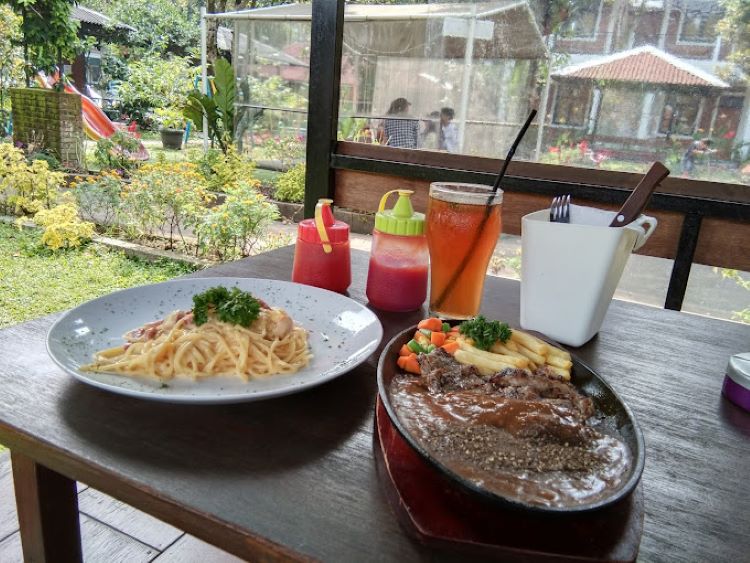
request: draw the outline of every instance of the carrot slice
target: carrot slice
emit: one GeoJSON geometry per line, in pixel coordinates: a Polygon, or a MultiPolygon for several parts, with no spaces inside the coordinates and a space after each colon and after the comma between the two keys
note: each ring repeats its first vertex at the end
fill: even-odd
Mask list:
{"type": "Polygon", "coordinates": [[[433,331],[442,331],[442,321],[437,318],[429,318],[421,321],[418,325],[418,329],[427,329],[433,331]]]}
{"type": "Polygon", "coordinates": [[[398,367],[404,370],[406,369],[406,364],[407,356],[399,356],[397,360],[397,363],[398,367]]]}
{"type": "Polygon", "coordinates": [[[407,356],[414,352],[410,349],[405,343],[401,348],[399,352],[399,356],[407,356]]]}
{"type": "Polygon", "coordinates": [[[406,358],[405,367],[405,371],[416,374],[420,374],[421,372],[420,368],[415,355],[406,358]]]}
{"type": "Polygon", "coordinates": [[[441,347],[443,349],[448,353],[452,355],[459,349],[459,343],[456,341],[445,342],[441,347]]]}
{"type": "Polygon", "coordinates": [[[438,347],[442,346],[445,342],[447,337],[445,333],[441,332],[431,332],[431,344],[432,344],[438,347]]]}

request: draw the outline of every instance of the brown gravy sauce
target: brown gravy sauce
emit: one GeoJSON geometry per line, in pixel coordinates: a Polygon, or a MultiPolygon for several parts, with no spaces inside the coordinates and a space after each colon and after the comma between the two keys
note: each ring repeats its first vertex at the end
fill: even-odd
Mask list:
{"type": "Polygon", "coordinates": [[[475,390],[432,393],[416,383],[416,378],[396,376],[391,383],[391,400],[400,420],[411,434],[441,463],[460,476],[489,491],[527,504],[551,507],[570,507],[592,503],[608,496],[623,485],[632,462],[629,448],[620,439],[600,432],[576,419],[575,414],[566,407],[551,401],[527,401],[496,396],[475,390]],[[528,430],[540,427],[537,420],[541,417],[555,428],[554,440],[542,432],[528,430]]]}

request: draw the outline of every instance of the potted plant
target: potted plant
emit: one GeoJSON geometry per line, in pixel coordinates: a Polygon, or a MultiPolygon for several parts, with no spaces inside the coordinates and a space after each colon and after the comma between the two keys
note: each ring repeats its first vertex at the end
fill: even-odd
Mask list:
{"type": "Polygon", "coordinates": [[[172,107],[167,108],[160,108],[156,109],[157,120],[160,125],[160,132],[162,144],[165,149],[180,150],[182,146],[186,123],[186,119],[180,110],[172,107]]]}

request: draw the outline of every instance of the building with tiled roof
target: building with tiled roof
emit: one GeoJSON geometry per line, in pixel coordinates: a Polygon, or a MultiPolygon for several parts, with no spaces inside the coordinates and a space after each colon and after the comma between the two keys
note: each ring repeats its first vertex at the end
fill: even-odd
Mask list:
{"type": "Polygon", "coordinates": [[[609,55],[595,58],[584,63],[569,66],[555,73],[554,76],[599,81],[625,82],[694,87],[717,88],[728,88],[729,84],[708,72],[653,46],[644,46],[609,55]]]}
{"type": "Polygon", "coordinates": [[[697,134],[715,129],[722,93],[731,88],[730,84],[710,72],[654,46],[647,45],[601,56],[594,56],[551,73],[555,86],[550,110],[552,131],[560,130],[584,136],[600,147],[646,156],[654,150],[661,150],[670,145],[673,139],[689,141],[697,134]]]}

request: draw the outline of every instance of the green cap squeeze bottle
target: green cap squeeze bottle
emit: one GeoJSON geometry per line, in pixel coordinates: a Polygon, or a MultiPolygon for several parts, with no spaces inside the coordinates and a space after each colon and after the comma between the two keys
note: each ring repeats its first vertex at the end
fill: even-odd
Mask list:
{"type": "Polygon", "coordinates": [[[383,194],[376,217],[366,290],[368,300],[375,307],[383,310],[398,312],[418,310],[426,300],[429,256],[425,231],[425,215],[414,211],[411,200],[412,190],[393,190],[383,194]],[[398,192],[398,199],[392,209],[385,209],[388,197],[398,192]]]}

